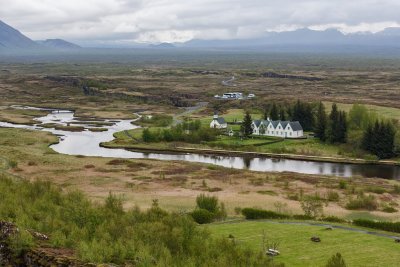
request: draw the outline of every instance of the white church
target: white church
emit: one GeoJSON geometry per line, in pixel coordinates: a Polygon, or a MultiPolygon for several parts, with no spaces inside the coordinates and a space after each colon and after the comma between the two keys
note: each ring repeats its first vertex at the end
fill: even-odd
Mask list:
{"type": "Polygon", "coordinates": [[[292,122],[288,121],[273,121],[269,120],[254,120],[252,124],[253,132],[254,135],[259,135],[272,136],[286,138],[300,138],[304,136],[303,129],[300,123],[297,121],[292,122]]]}
{"type": "Polygon", "coordinates": [[[217,113],[215,113],[213,117],[213,119],[210,124],[210,128],[221,129],[227,129],[227,123],[223,117],[219,117],[217,113]]]}

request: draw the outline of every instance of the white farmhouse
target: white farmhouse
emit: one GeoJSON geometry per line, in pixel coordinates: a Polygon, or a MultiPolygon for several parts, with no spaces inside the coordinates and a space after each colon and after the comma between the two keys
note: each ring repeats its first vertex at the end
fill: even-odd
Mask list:
{"type": "Polygon", "coordinates": [[[210,124],[210,128],[221,129],[225,129],[227,128],[227,124],[224,118],[223,117],[219,117],[218,114],[214,114],[213,120],[212,120],[210,124]]]}
{"type": "Polygon", "coordinates": [[[273,136],[285,138],[300,138],[304,136],[303,129],[300,123],[297,121],[292,122],[288,121],[282,121],[260,120],[254,120],[252,124],[253,132],[254,135],[258,135],[273,136]]]}

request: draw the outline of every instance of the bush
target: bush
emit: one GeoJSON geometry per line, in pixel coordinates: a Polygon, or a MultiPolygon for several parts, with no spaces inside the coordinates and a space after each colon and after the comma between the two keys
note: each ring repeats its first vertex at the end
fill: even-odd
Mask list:
{"type": "Polygon", "coordinates": [[[14,169],[18,167],[18,163],[19,162],[13,160],[9,161],[9,164],[10,168],[14,169]]]}
{"type": "Polygon", "coordinates": [[[393,189],[393,193],[398,194],[400,194],[400,185],[394,185],[393,189]]]}
{"type": "Polygon", "coordinates": [[[383,208],[382,211],[385,212],[390,213],[394,213],[398,211],[396,208],[389,206],[387,206],[383,208]]]}
{"type": "Polygon", "coordinates": [[[243,210],[242,208],[242,213],[245,217],[245,218],[250,220],[259,219],[285,219],[290,218],[290,216],[285,214],[281,214],[276,212],[260,209],[252,208],[244,208],[243,210]]]}
{"type": "Polygon", "coordinates": [[[339,194],[337,192],[333,191],[328,191],[326,197],[328,201],[335,202],[339,201],[339,194]]]}
{"type": "Polygon", "coordinates": [[[297,215],[293,215],[293,219],[300,220],[311,220],[315,219],[315,217],[309,216],[308,215],[296,214],[297,215]]]}
{"type": "Polygon", "coordinates": [[[201,126],[201,123],[198,121],[194,121],[196,122],[182,123],[167,129],[157,130],[151,130],[147,128],[142,131],[142,140],[145,142],[183,142],[194,143],[198,144],[204,141],[215,141],[219,131],[205,126],[201,126]]]}
{"type": "Polygon", "coordinates": [[[338,223],[345,223],[346,221],[347,220],[334,216],[329,216],[321,218],[321,221],[329,222],[338,223]]]}
{"type": "Polygon", "coordinates": [[[367,190],[365,191],[370,192],[378,194],[383,194],[387,192],[384,188],[374,186],[370,186],[365,189],[367,190]]]}
{"type": "Polygon", "coordinates": [[[201,195],[197,196],[196,201],[197,207],[200,209],[204,209],[210,212],[211,213],[216,213],[219,211],[218,202],[218,198],[214,196],[208,196],[204,194],[199,194],[201,195]]]}
{"type": "Polygon", "coordinates": [[[316,194],[315,196],[310,195],[306,196],[304,196],[301,202],[301,206],[304,212],[304,213],[307,217],[311,217],[315,218],[323,214],[323,205],[324,205],[323,201],[320,197],[320,196],[316,194]]]}
{"type": "Polygon", "coordinates": [[[343,258],[340,253],[336,253],[338,254],[333,255],[326,265],[326,267],[345,267],[347,266],[343,258]]]}
{"type": "Polygon", "coordinates": [[[359,226],[376,229],[387,231],[391,232],[400,233],[400,222],[391,222],[375,221],[363,219],[355,219],[357,220],[353,220],[353,224],[359,226]]]}
{"type": "Polygon", "coordinates": [[[166,127],[170,125],[173,121],[173,117],[168,115],[160,114],[155,114],[150,117],[148,116],[144,116],[141,118],[141,122],[153,125],[157,127],[166,127]]]}
{"type": "Polygon", "coordinates": [[[372,211],[377,209],[378,208],[378,204],[375,197],[371,195],[368,196],[360,195],[355,199],[350,199],[348,203],[345,205],[346,209],[353,210],[363,210],[361,209],[372,211]]]}
{"type": "Polygon", "coordinates": [[[347,187],[347,181],[343,180],[340,180],[339,183],[339,189],[346,189],[347,187]]]}
{"type": "Polygon", "coordinates": [[[9,243],[10,249],[14,252],[15,256],[19,256],[25,251],[30,248],[34,246],[34,240],[32,236],[28,231],[24,230],[21,230],[16,234],[10,237],[9,243]]]}
{"type": "Polygon", "coordinates": [[[214,219],[215,215],[207,210],[205,209],[197,209],[190,213],[190,214],[196,223],[203,224],[211,223],[214,219]]]}
{"type": "Polygon", "coordinates": [[[197,206],[195,212],[199,210],[198,214],[192,214],[192,216],[196,222],[203,224],[204,223],[209,223],[217,219],[225,219],[227,215],[226,212],[225,208],[224,203],[219,203],[218,198],[214,196],[208,196],[204,194],[201,194],[197,196],[196,201],[197,206]],[[205,214],[204,210],[208,212],[210,214],[205,214]]]}

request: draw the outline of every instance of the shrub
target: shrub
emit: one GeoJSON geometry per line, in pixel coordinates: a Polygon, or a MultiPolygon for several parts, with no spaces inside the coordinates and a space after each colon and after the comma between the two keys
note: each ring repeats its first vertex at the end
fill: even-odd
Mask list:
{"type": "Polygon", "coordinates": [[[240,207],[235,207],[234,210],[236,215],[237,215],[241,214],[242,210],[242,208],[240,207]]]}
{"type": "Polygon", "coordinates": [[[215,213],[219,211],[218,202],[218,198],[214,196],[208,196],[204,194],[199,194],[201,195],[197,196],[196,201],[197,207],[200,209],[204,209],[212,213],[215,213]]]}
{"type": "Polygon", "coordinates": [[[345,223],[346,221],[347,220],[334,216],[329,216],[321,218],[321,221],[329,222],[338,223],[345,223]]]}
{"type": "Polygon", "coordinates": [[[358,210],[362,209],[367,210],[371,210],[369,211],[375,210],[378,208],[378,204],[375,197],[371,195],[366,196],[364,195],[360,195],[355,199],[350,199],[348,203],[345,205],[346,209],[353,210],[358,210]]]}
{"type": "Polygon", "coordinates": [[[211,223],[214,219],[214,214],[205,209],[195,209],[194,211],[190,213],[190,214],[196,223],[203,224],[211,223]]]}
{"type": "Polygon", "coordinates": [[[343,180],[340,180],[339,183],[339,189],[346,189],[347,187],[347,181],[343,180]]]}
{"type": "Polygon", "coordinates": [[[343,258],[339,252],[331,257],[326,265],[326,267],[345,267],[347,266],[343,258]]]}
{"type": "Polygon", "coordinates": [[[202,211],[198,214],[192,215],[196,222],[200,223],[209,223],[217,219],[225,219],[227,215],[226,212],[224,203],[219,203],[218,198],[214,196],[208,196],[204,194],[199,194],[201,195],[197,196],[196,201],[197,206],[195,211],[193,212],[196,212],[196,210],[204,210],[208,211],[210,213],[208,215],[206,214],[202,211]],[[210,219],[205,219],[205,218],[209,218],[210,219]]]}
{"type": "Polygon", "coordinates": [[[390,213],[394,213],[398,211],[398,210],[393,207],[389,206],[387,206],[383,208],[382,211],[385,212],[390,213]]]}
{"type": "Polygon", "coordinates": [[[309,196],[304,196],[301,202],[301,206],[303,210],[305,215],[309,217],[317,217],[323,214],[323,200],[316,194],[315,196],[307,195],[309,196]]]}
{"type": "Polygon", "coordinates": [[[393,193],[398,194],[400,194],[400,185],[396,185],[398,184],[394,185],[393,189],[393,193]]]}
{"type": "Polygon", "coordinates": [[[13,160],[9,161],[9,164],[10,168],[14,169],[18,167],[18,163],[19,162],[13,160]]]}
{"type": "Polygon", "coordinates": [[[243,210],[242,208],[242,213],[245,217],[245,218],[250,220],[255,219],[285,219],[290,218],[290,216],[285,214],[281,214],[276,212],[260,209],[252,208],[244,208],[243,210]]]}
{"type": "Polygon", "coordinates": [[[28,231],[24,230],[20,230],[17,234],[11,236],[10,240],[9,241],[9,245],[11,249],[14,253],[17,256],[21,255],[23,252],[30,248],[34,246],[34,241],[32,236],[28,231]]]}
{"type": "Polygon", "coordinates": [[[365,189],[367,190],[365,191],[374,193],[378,194],[382,194],[386,193],[386,190],[383,188],[374,186],[370,186],[365,189]]]}
{"type": "Polygon", "coordinates": [[[337,192],[333,191],[328,191],[326,197],[328,201],[335,202],[339,201],[339,194],[337,192]]]}
{"type": "Polygon", "coordinates": [[[400,233],[400,222],[393,222],[375,221],[363,219],[355,219],[357,220],[353,220],[353,224],[359,226],[376,229],[393,232],[398,233],[400,233]]]}
{"type": "Polygon", "coordinates": [[[297,215],[293,215],[293,219],[300,220],[312,220],[316,218],[308,215],[296,214],[297,215]]]}

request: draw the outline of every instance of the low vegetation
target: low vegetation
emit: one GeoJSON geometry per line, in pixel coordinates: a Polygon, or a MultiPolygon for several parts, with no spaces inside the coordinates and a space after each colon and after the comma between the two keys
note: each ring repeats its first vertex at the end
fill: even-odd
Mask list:
{"type": "Polygon", "coordinates": [[[376,229],[392,232],[396,233],[400,233],[400,222],[393,222],[375,221],[363,219],[355,219],[357,220],[353,220],[353,224],[359,226],[376,229]]]}
{"type": "MultiPolygon", "coordinates": [[[[20,228],[41,232],[50,236],[50,245],[56,247],[62,247],[74,249],[77,257],[87,261],[102,263],[106,262],[119,264],[128,263],[138,266],[232,266],[236,265],[249,266],[269,266],[268,259],[264,256],[243,247],[239,247],[233,242],[227,239],[216,237],[211,237],[207,230],[197,227],[189,216],[169,213],[159,208],[157,200],[153,202],[153,206],[148,211],[142,211],[138,208],[125,211],[122,207],[122,198],[110,193],[104,204],[95,205],[86,198],[81,192],[75,191],[64,193],[49,182],[36,182],[32,183],[24,181],[16,182],[4,177],[0,177],[0,193],[2,200],[0,204],[0,220],[15,222],[20,228]]],[[[16,252],[34,246],[32,239],[20,234],[13,243],[16,252]]]]}
{"type": "Polygon", "coordinates": [[[214,141],[219,133],[215,129],[211,129],[207,127],[202,126],[200,121],[195,121],[193,122],[185,122],[177,125],[170,128],[166,128],[161,130],[152,130],[148,128],[144,129],[142,133],[142,140],[147,143],[156,142],[175,142],[179,141],[191,143],[200,143],[204,141],[214,141]]]}

